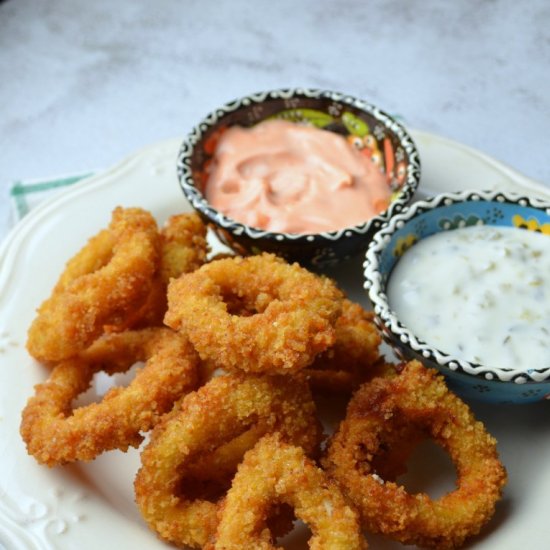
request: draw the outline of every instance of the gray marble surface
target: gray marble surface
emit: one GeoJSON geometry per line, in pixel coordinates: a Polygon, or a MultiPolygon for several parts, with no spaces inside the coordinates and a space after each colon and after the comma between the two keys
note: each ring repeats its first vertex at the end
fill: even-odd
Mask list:
{"type": "Polygon", "coordinates": [[[548,150],[550,122],[550,5],[549,0],[466,0],[451,3],[441,0],[249,1],[239,0],[210,2],[166,0],[146,1],[7,0],[0,3],[0,240],[9,229],[8,187],[11,180],[55,175],[108,167],[142,146],[170,137],[184,136],[188,129],[216,105],[253,91],[290,86],[309,86],[345,91],[364,98],[392,113],[400,114],[408,126],[440,134],[479,149],[531,177],[550,185],[548,150]]]}

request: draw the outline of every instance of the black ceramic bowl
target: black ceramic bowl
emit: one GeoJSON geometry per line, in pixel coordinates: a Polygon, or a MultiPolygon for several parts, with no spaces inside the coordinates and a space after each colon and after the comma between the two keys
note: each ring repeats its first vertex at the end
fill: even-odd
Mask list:
{"type": "Polygon", "coordinates": [[[268,251],[310,267],[333,265],[364,251],[373,233],[394,214],[400,212],[411,200],[420,180],[420,158],[414,142],[404,127],[391,116],[367,102],[342,93],[307,89],[287,89],[258,93],[238,99],[224,105],[208,115],[192,130],[181,146],[177,160],[177,174],[183,193],[192,206],[215,232],[222,242],[239,253],[250,254],[268,251]],[[272,232],[246,225],[228,217],[211,206],[205,198],[205,186],[207,182],[207,165],[214,151],[214,144],[221,130],[234,125],[249,127],[271,117],[276,117],[311,125],[366,141],[378,155],[377,159],[393,192],[390,207],[379,215],[360,224],[329,232],[305,234],[272,232]],[[395,166],[390,172],[385,168],[395,166]]]}

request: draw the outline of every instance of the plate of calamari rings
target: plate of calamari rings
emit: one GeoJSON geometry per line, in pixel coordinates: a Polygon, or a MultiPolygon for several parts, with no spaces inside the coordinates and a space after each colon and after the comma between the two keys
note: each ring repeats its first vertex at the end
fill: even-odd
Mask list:
{"type": "Polygon", "coordinates": [[[181,548],[275,548],[275,540],[292,529],[296,518],[311,528],[310,548],[367,549],[364,530],[390,535],[404,544],[453,549],[478,532],[492,516],[507,477],[493,438],[462,401],[447,389],[443,379],[417,362],[390,365],[378,353],[381,340],[369,313],[346,297],[334,281],[269,253],[207,259],[206,229],[197,214],[173,215],[160,230],[150,211],[135,207],[116,207],[108,226],[95,234],[67,264],[48,298],[41,304],[27,334],[28,353],[51,369],[48,378],[36,387],[23,410],[20,432],[28,452],[38,463],[50,467],[91,460],[106,451],[140,446],[144,432],[151,432],[134,483],[136,504],[145,522],[160,538],[181,548]],[[416,444],[429,436],[450,454],[458,472],[457,489],[437,501],[424,494],[411,494],[395,482],[416,444]],[[345,417],[329,440],[325,440],[314,396],[317,391],[351,394],[345,417]],[[123,373],[138,361],[144,363],[126,387],[114,386],[99,401],[75,407],[71,406],[98,373],[123,373]]]}
{"type": "Polygon", "coordinates": [[[243,257],[217,248],[201,219],[186,204],[174,212],[173,191],[143,186],[138,193],[124,194],[136,172],[149,175],[153,166],[160,180],[172,181],[163,159],[171,144],[134,157],[106,176],[99,176],[41,207],[10,236],[2,256],[2,287],[6,313],[21,312],[11,327],[2,315],[2,352],[10,363],[2,372],[1,429],[3,478],[0,484],[0,543],[9,548],[71,548],[96,548],[102,544],[137,544],[142,548],[301,548],[348,549],[416,547],[446,549],[499,540],[507,502],[502,498],[509,478],[495,438],[470,405],[451,392],[441,376],[417,361],[397,362],[386,351],[372,315],[348,288],[329,274],[315,273],[270,253],[243,257]],[[435,446],[451,467],[453,479],[444,493],[435,496],[411,482],[419,463],[433,474],[440,459],[429,445],[435,446]],[[100,206],[90,219],[79,225],[79,206],[91,200],[100,206]],[[74,227],[66,246],[59,237],[74,227]],[[116,188],[105,184],[112,180],[123,182],[116,188]],[[39,278],[34,266],[45,266],[39,278]],[[30,256],[33,268],[23,267],[30,256]]]}

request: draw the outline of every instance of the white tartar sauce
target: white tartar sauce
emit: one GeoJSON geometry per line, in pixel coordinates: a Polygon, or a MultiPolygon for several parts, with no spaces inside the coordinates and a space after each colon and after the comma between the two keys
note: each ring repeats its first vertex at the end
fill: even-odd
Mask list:
{"type": "Polygon", "coordinates": [[[439,233],[421,240],[405,252],[396,265],[389,279],[387,293],[390,307],[409,330],[429,345],[460,359],[471,361],[490,367],[510,368],[526,370],[550,367],[550,236],[532,231],[507,227],[473,226],[439,233]]]}

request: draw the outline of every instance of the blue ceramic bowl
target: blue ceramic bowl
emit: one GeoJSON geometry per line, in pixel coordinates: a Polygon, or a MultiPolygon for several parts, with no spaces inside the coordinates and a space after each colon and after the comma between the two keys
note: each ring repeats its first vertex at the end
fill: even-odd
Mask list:
{"type": "Polygon", "coordinates": [[[264,251],[273,252],[286,258],[311,267],[321,267],[335,264],[365,251],[370,235],[395,213],[401,211],[411,200],[420,180],[420,159],[414,142],[403,126],[391,116],[365,101],[341,93],[307,89],[288,89],[263,92],[241,98],[224,105],[208,115],[192,130],[179,151],[177,162],[177,173],[183,193],[192,206],[215,232],[222,242],[242,254],[253,254],[264,251]],[[217,138],[228,127],[235,125],[249,127],[271,117],[282,118],[351,136],[368,143],[385,173],[393,192],[392,203],[381,215],[357,225],[330,232],[306,234],[272,232],[248,226],[226,216],[209,205],[204,195],[209,160],[212,156],[217,138]],[[396,166],[394,170],[384,170],[389,166],[396,166]]]}
{"type": "Polygon", "coordinates": [[[443,194],[427,200],[417,202],[394,217],[374,235],[366,253],[364,265],[365,288],[376,315],[376,321],[386,340],[403,360],[418,359],[426,365],[436,368],[447,377],[450,387],[465,398],[494,403],[528,403],[550,398],[550,367],[526,371],[513,369],[488,368],[483,365],[458,359],[432,347],[414,335],[407,327],[403,325],[388,304],[386,289],[392,270],[407,247],[432,234],[470,225],[480,224],[515,227],[547,233],[550,239],[550,203],[524,197],[498,192],[466,191],[454,194],[443,194]]]}

